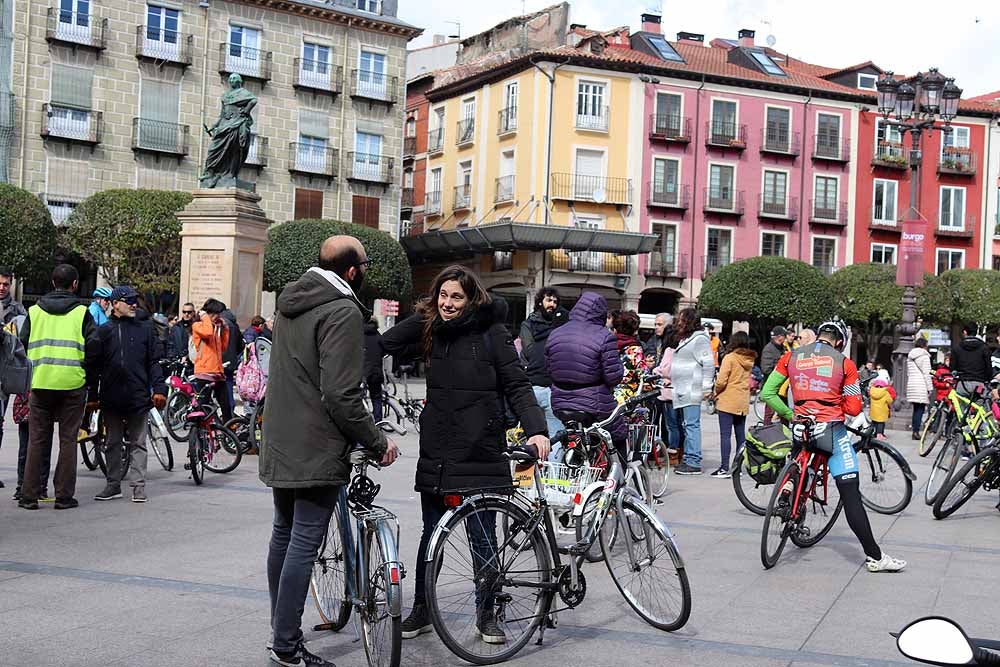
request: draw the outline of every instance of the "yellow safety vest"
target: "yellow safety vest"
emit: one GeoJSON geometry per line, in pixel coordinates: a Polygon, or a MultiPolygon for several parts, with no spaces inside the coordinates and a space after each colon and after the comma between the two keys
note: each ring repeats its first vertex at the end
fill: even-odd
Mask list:
{"type": "Polygon", "coordinates": [[[32,389],[63,390],[74,390],[85,386],[86,377],[83,365],[85,354],[85,340],[83,334],[83,324],[87,311],[86,307],[79,305],[67,313],[59,315],[47,312],[35,304],[29,310],[30,332],[26,353],[33,366],[32,389]]]}

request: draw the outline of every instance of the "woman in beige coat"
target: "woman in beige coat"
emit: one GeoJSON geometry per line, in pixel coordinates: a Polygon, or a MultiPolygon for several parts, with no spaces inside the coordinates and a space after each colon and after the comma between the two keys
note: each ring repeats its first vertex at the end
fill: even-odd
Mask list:
{"type": "Polygon", "coordinates": [[[756,355],[750,348],[747,333],[737,331],[733,335],[717,376],[714,389],[720,429],[721,464],[718,470],[711,475],[716,478],[731,478],[731,434],[735,431],[737,451],[744,443],[746,416],[748,414],[750,393],[749,382],[756,355]]]}

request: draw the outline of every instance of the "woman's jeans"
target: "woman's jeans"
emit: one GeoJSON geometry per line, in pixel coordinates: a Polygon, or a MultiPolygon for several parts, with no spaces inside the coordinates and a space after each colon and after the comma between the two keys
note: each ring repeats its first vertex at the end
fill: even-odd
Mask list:
{"type": "Polygon", "coordinates": [[[927,405],[924,403],[911,403],[913,410],[912,416],[911,431],[914,434],[919,434],[927,405]]]}
{"type": "Polygon", "coordinates": [[[737,449],[743,446],[745,439],[745,432],[746,416],[742,415],[737,415],[720,410],[718,414],[720,430],[721,466],[723,469],[732,470],[731,461],[731,433],[735,432],[737,449]]]}
{"type": "Polygon", "coordinates": [[[702,460],[701,431],[700,419],[701,415],[701,404],[696,404],[681,408],[684,434],[684,452],[683,463],[691,467],[700,469],[702,460]]]}
{"type": "Polygon", "coordinates": [[[677,411],[674,409],[672,401],[659,402],[661,414],[661,438],[668,448],[675,449],[679,448],[680,440],[679,424],[677,417],[677,411]]]}

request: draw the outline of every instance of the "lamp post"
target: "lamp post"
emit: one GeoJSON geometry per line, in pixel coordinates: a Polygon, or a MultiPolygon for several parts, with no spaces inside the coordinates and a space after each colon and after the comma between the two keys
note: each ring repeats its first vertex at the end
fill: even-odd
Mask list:
{"type": "MultiPolygon", "coordinates": [[[[928,72],[903,81],[897,80],[892,72],[885,72],[877,83],[878,109],[886,126],[898,128],[901,140],[907,132],[912,139],[908,165],[911,171],[909,207],[904,222],[901,249],[905,250],[908,240],[912,245],[915,232],[907,233],[907,226],[914,222],[923,220],[918,208],[923,156],[920,143],[924,131],[938,130],[948,135],[953,131],[950,124],[957,114],[962,91],[955,85],[954,79],[943,77],[936,68],[930,68],[928,72]],[[944,125],[936,124],[940,118],[944,125]]],[[[894,382],[897,393],[896,409],[905,403],[907,376],[907,356],[912,349],[916,328],[916,287],[922,284],[923,266],[903,267],[906,257],[899,257],[900,269],[897,273],[897,282],[904,287],[902,302],[902,320],[897,329],[900,335],[898,346],[893,351],[894,382]]],[[[922,265],[922,253],[916,253],[912,256],[922,265]]]]}

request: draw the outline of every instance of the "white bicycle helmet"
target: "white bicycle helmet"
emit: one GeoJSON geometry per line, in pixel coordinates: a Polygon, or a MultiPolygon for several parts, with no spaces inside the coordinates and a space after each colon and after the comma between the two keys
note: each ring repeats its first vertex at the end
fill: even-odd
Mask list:
{"type": "Polygon", "coordinates": [[[832,320],[823,323],[816,330],[817,335],[820,335],[825,332],[834,334],[835,337],[842,343],[846,344],[849,337],[849,332],[844,322],[837,320],[832,320]]]}

